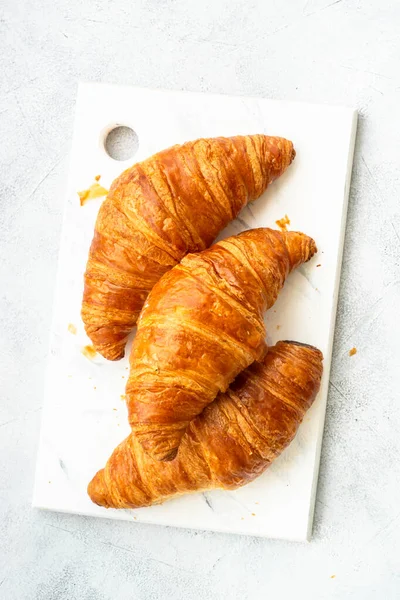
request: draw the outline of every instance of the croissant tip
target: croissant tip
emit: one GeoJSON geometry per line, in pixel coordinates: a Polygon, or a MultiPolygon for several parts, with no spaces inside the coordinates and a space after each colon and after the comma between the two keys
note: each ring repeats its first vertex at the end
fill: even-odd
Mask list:
{"type": "Polygon", "coordinates": [[[107,500],[106,489],[104,483],[104,469],[99,470],[87,486],[87,492],[91,500],[96,504],[103,507],[108,508],[109,504],[107,500]]]}
{"type": "Polygon", "coordinates": [[[301,342],[300,342],[293,340],[281,340],[281,341],[277,343],[291,344],[290,345],[298,346],[311,349],[314,350],[319,350],[315,346],[301,342]]]}
{"type": "Polygon", "coordinates": [[[296,156],[296,152],[295,150],[292,142],[283,138],[283,146],[281,151],[282,153],[282,160],[283,158],[282,166],[283,168],[281,174],[289,167],[294,160],[296,156]]]}
{"type": "Polygon", "coordinates": [[[310,238],[310,258],[312,258],[318,251],[318,249],[316,243],[314,239],[310,238]]]}
{"type": "Polygon", "coordinates": [[[121,360],[125,355],[125,346],[121,347],[123,348],[113,346],[112,348],[100,350],[100,349],[97,350],[104,358],[110,361],[115,362],[121,360]]]}
{"type": "Polygon", "coordinates": [[[103,355],[105,358],[111,361],[118,361],[125,357],[125,344],[121,347],[115,347],[115,346],[108,351],[104,352],[103,355]]]}

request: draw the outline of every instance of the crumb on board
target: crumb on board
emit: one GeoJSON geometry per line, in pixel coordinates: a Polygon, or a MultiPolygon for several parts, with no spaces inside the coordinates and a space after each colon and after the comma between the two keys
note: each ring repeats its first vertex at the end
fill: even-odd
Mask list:
{"type": "Polygon", "coordinates": [[[95,357],[97,353],[93,347],[92,345],[87,345],[83,347],[82,352],[83,355],[90,360],[91,360],[95,357]]]}
{"type": "Polygon", "coordinates": [[[95,181],[99,182],[98,181],[100,180],[101,176],[99,173],[98,175],[97,175],[94,177],[95,181]]]}
{"type": "Polygon", "coordinates": [[[94,390],[98,389],[96,388],[98,387],[94,386],[94,390]]]}
{"type": "Polygon", "coordinates": [[[260,502],[256,502],[254,503],[258,505],[259,503],[260,502]]]}
{"type": "Polygon", "coordinates": [[[256,514],[255,513],[251,513],[251,516],[256,516],[256,514]]]}
{"type": "Polygon", "coordinates": [[[113,411],[117,411],[117,408],[113,408],[113,411]]]}
{"type": "Polygon", "coordinates": [[[281,326],[278,324],[276,327],[277,330],[279,330],[281,326]]]}
{"type": "Polygon", "coordinates": [[[333,579],[337,576],[335,575],[331,575],[330,578],[333,579]]]}
{"type": "Polygon", "coordinates": [[[123,402],[126,398],[126,395],[125,394],[121,394],[120,397],[123,402]]]}
{"type": "Polygon", "coordinates": [[[241,520],[244,520],[244,517],[241,517],[241,520]]]}
{"type": "Polygon", "coordinates": [[[70,333],[75,335],[77,333],[77,329],[75,325],[71,323],[69,323],[68,326],[68,330],[70,333]]]}
{"type": "Polygon", "coordinates": [[[282,218],[277,220],[276,223],[281,230],[282,231],[287,231],[287,226],[290,225],[290,220],[287,214],[284,214],[286,215],[282,218]]]}
{"type": "Polygon", "coordinates": [[[122,376],[123,380],[125,377],[123,374],[122,376]]]}
{"type": "Polygon", "coordinates": [[[321,265],[320,263],[316,265],[317,268],[322,266],[321,265]]]}
{"type": "Polygon", "coordinates": [[[356,347],[353,347],[353,348],[349,350],[349,356],[352,356],[356,354],[357,352],[357,351],[356,347]]]}
{"type": "Polygon", "coordinates": [[[81,191],[77,192],[80,199],[80,205],[82,206],[89,200],[108,195],[108,191],[102,186],[99,183],[95,182],[88,189],[81,191]]]}
{"type": "Polygon", "coordinates": [[[137,517],[135,516],[132,518],[135,520],[137,520],[137,517]]]}

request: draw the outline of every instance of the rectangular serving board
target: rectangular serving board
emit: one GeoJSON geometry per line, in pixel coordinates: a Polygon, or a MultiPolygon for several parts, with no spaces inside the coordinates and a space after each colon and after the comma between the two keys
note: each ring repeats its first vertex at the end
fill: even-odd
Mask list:
{"type": "Polygon", "coordinates": [[[326,405],[347,207],[358,113],[348,108],[274,101],[265,99],[153,90],[97,84],[81,84],[78,93],[75,122],[65,208],[46,383],[42,426],[33,502],[36,508],[130,521],[305,541],[310,538],[326,405]],[[87,484],[97,470],[103,466],[113,449],[129,432],[126,407],[122,398],[128,375],[128,358],[111,364],[98,355],[90,361],[81,351],[90,342],[85,334],[80,315],[84,271],[95,220],[102,199],[91,200],[81,207],[77,191],[90,187],[96,175],[101,175],[101,184],[108,188],[115,177],[127,167],[166,147],[201,137],[246,134],[262,133],[286,137],[294,142],[297,156],[289,170],[221,234],[221,238],[254,227],[276,227],[275,221],[287,214],[290,220],[290,229],[304,231],[316,240],[320,252],[308,263],[290,275],[276,304],[266,315],[268,343],[289,339],[316,345],[324,354],[324,375],[319,395],[304,421],[294,441],[264,475],[252,483],[234,492],[220,490],[181,497],[157,506],[135,510],[107,510],[92,504],[86,493],[87,484]],[[120,163],[109,157],[104,148],[105,135],[116,125],[127,125],[137,133],[139,144],[135,157],[120,163]],[[77,327],[76,335],[68,330],[69,323],[77,327]]]}

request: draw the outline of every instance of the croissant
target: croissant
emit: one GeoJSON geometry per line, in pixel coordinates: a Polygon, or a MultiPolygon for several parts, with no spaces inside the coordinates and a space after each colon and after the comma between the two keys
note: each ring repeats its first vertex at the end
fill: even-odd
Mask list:
{"type": "Polygon", "coordinates": [[[147,299],[138,322],[137,333],[133,343],[130,359],[130,374],[126,389],[126,396],[131,427],[145,451],[157,460],[172,460],[176,455],[180,441],[190,421],[212,402],[220,391],[224,392],[237,375],[254,361],[262,359],[267,350],[263,312],[274,304],[288,274],[291,270],[312,257],[316,250],[315,241],[301,233],[276,231],[264,228],[247,231],[221,241],[202,253],[188,255],[156,284],[147,299]]]}
{"type": "Polygon", "coordinates": [[[294,342],[279,342],[275,347],[271,348],[262,363],[254,363],[238,376],[226,393],[221,393],[213,403],[191,422],[183,439],[176,460],[166,463],[155,461],[145,454],[133,433],[116,448],[105,467],[96,474],[88,487],[88,493],[93,502],[104,507],[125,508],[136,508],[162,502],[183,493],[209,490],[214,488],[235,489],[251,481],[261,474],[292,440],[306,412],[311,405],[319,389],[322,372],[322,354],[316,348],[294,342]]]}
{"type": "Polygon", "coordinates": [[[291,163],[295,155],[292,143],[282,138],[259,135],[203,139],[167,149],[130,168],[115,180],[98,214],[84,279],[85,283],[82,308],[82,317],[86,331],[97,351],[110,361],[123,358],[127,337],[134,326],[148,293],[163,274],[179,262],[187,253],[200,251],[208,247],[221,230],[235,217],[246,204],[258,198],[272,181],[281,175],[291,163]]]}

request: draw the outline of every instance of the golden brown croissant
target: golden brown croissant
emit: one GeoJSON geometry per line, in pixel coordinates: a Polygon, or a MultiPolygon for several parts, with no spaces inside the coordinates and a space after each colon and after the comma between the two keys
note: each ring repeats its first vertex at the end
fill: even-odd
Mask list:
{"type": "Polygon", "coordinates": [[[98,472],[89,485],[88,492],[93,502],[105,507],[124,508],[136,508],[153,504],[187,492],[203,491],[215,488],[234,489],[248,483],[261,474],[292,440],[306,412],[311,405],[319,389],[322,370],[322,353],[315,348],[293,342],[280,342],[270,349],[262,364],[255,363],[239,375],[227,392],[223,393],[190,424],[180,446],[178,456],[174,461],[166,463],[155,461],[145,454],[133,433],[118,446],[108,461],[106,467],[98,472]]]}
{"type": "Polygon", "coordinates": [[[86,269],[82,313],[86,331],[97,351],[110,360],[117,360],[123,357],[127,337],[135,324],[148,293],[163,274],[179,262],[185,254],[206,249],[218,234],[240,211],[247,203],[259,197],[271,182],[281,175],[293,160],[295,154],[292,143],[282,138],[258,135],[203,139],[167,149],[130,168],[114,181],[107,197],[99,211],[86,269]]]}
{"type": "Polygon", "coordinates": [[[130,358],[131,369],[126,391],[130,425],[146,452],[158,460],[170,460],[175,457],[181,439],[190,421],[212,402],[220,391],[225,391],[237,375],[254,361],[262,359],[266,351],[263,312],[274,304],[288,274],[291,270],[312,257],[316,250],[315,241],[301,233],[276,231],[264,228],[247,231],[219,242],[201,253],[188,255],[156,284],[146,301],[139,320],[130,358]]]}

